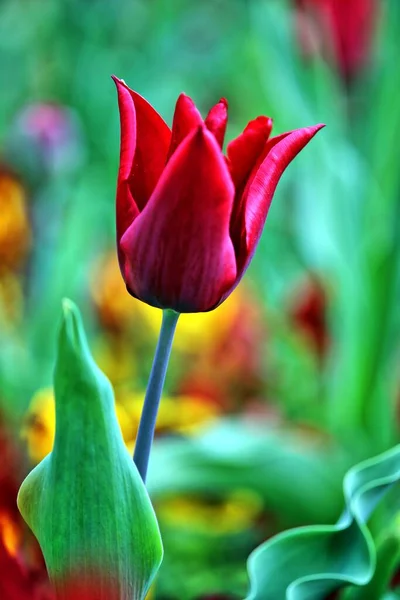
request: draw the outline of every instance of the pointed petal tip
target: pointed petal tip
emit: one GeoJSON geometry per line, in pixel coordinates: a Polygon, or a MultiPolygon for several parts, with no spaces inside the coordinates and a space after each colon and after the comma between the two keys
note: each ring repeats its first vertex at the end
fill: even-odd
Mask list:
{"type": "Polygon", "coordinates": [[[228,104],[226,98],[221,98],[218,103],[213,106],[210,110],[205,119],[205,124],[209,130],[213,133],[220,147],[222,148],[224,141],[227,123],[228,115],[228,104]]]}
{"type": "Polygon", "coordinates": [[[177,99],[177,103],[176,104],[179,102],[187,102],[193,105],[195,105],[195,103],[191,97],[189,95],[182,91],[179,95],[177,99]]]}
{"type": "Polygon", "coordinates": [[[318,125],[312,126],[307,129],[310,129],[314,134],[316,133],[327,126],[326,125],[325,123],[319,123],[318,125]]]}
{"type": "Polygon", "coordinates": [[[228,102],[225,98],[221,98],[216,104],[212,106],[207,115],[205,119],[206,126],[208,123],[208,129],[211,125],[211,130],[216,127],[225,127],[227,118],[228,106],[228,102]]]}
{"type": "MultiPolygon", "coordinates": [[[[261,163],[256,165],[246,184],[243,194],[242,211],[239,215],[238,221],[239,225],[235,225],[236,231],[246,231],[246,246],[244,251],[238,250],[244,258],[241,267],[242,274],[246,269],[250,262],[261,235],[264,225],[276,188],[283,173],[292,161],[311,140],[326,124],[319,123],[313,126],[300,128],[269,139],[261,156],[261,163]]],[[[256,129],[261,129],[260,124],[252,122],[252,127],[256,124],[256,129]]]]}
{"type": "Polygon", "coordinates": [[[178,96],[178,99],[182,97],[189,98],[190,98],[187,93],[183,91],[182,90],[178,96]]]}
{"type": "Polygon", "coordinates": [[[111,75],[111,78],[114,82],[117,88],[117,89],[121,86],[129,89],[124,79],[121,79],[114,75],[111,75]]]}
{"type": "Polygon", "coordinates": [[[183,92],[181,92],[177,99],[173,119],[170,145],[169,147],[167,161],[169,160],[185,137],[198,127],[203,121],[194,101],[188,95],[183,92]]]}
{"type": "Polygon", "coordinates": [[[296,134],[296,131],[301,132],[302,130],[305,135],[305,138],[309,141],[322,129],[326,126],[324,123],[320,123],[315,125],[306,127],[303,128],[298,130],[294,130],[292,133],[296,134]]]}
{"type": "Polygon", "coordinates": [[[269,117],[265,116],[259,116],[249,121],[244,130],[243,133],[247,134],[251,132],[256,132],[257,130],[261,134],[263,131],[265,138],[266,142],[272,130],[273,126],[273,119],[269,117]]]}
{"type": "Polygon", "coordinates": [[[271,117],[265,116],[262,115],[255,118],[254,120],[250,121],[247,127],[252,128],[256,127],[258,128],[262,128],[266,130],[271,131],[273,126],[273,120],[271,117]]]}

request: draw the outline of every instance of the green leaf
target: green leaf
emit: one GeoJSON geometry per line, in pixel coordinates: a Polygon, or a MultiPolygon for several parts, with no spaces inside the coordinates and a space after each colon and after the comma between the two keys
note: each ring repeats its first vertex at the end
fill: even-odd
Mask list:
{"type": "Polygon", "coordinates": [[[269,511],[278,517],[280,524],[287,527],[300,522],[309,524],[327,521],[334,522],[342,507],[340,484],[346,469],[343,465],[344,460],[336,450],[319,441],[306,440],[305,434],[257,427],[238,419],[231,418],[219,421],[197,436],[187,439],[158,439],[154,444],[147,485],[152,497],[157,498],[173,493],[216,495],[222,496],[238,489],[249,489],[260,495],[269,511]],[[326,466],[329,460],[329,470],[326,466]]]}
{"type": "Polygon", "coordinates": [[[371,581],[376,568],[376,550],[372,536],[366,525],[367,520],[387,490],[400,479],[400,445],[376,458],[365,461],[349,470],[344,480],[345,509],[337,524],[328,526],[312,526],[293,529],[278,535],[258,547],[250,556],[248,562],[248,569],[251,585],[247,600],[320,600],[332,591],[349,584],[364,586],[371,581]]]}
{"type": "Polygon", "coordinates": [[[59,598],[95,598],[99,600],[138,600],[144,597],[161,563],[163,550],[157,520],[145,487],[124,444],[115,414],[113,393],[110,383],[94,362],[89,351],[78,309],[66,299],[58,346],[58,353],[55,370],[56,432],[53,451],[30,473],[21,486],[18,498],[18,505],[21,513],[40,543],[49,573],[59,598]]]}
{"type": "Polygon", "coordinates": [[[375,571],[370,581],[366,586],[360,587],[352,587],[346,592],[342,600],[362,600],[366,598],[370,600],[379,600],[384,597],[386,590],[390,587],[390,583],[395,573],[399,563],[400,553],[400,540],[397,532],[384,537],[377,546],[377,558],[375,571]]]}

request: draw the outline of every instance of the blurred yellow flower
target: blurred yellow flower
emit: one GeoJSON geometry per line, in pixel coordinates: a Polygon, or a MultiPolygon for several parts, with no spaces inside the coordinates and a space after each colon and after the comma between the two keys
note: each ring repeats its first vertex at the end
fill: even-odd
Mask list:
{"type": "MultiPolygon", "coordinates": [[[[169,396],[164,396],[161,401],[157,419],[156,433],[167,433],[194,434],[218,416],[218,409],[214,404],[206,402],[200,397],[179,395],[175,397],[169,396]]],[[[120,419],[121,427],[126,443],[133,442],[136,437],[144,399],[144,391],[143,394],[128,394],[119,398],[118,406],[123,407],[125,414],[129,416],[126,421],[127,427],[123,426],[120,419]]]]}
{"type": "MultiPolygon", "coordinates": [[[[28,455],[33,462],[37,463],[47,455],[53,447],[55,431],[55,405],[53,391],[50,387],[38,391],[33,397],[29,407],[21,434],[26,444],[28,455]]],[[[196,432],[210,421],[219,415],[214,404],[207,403],[201,398],[186,396],[179,396],[175,397],[163,397],[157,421],[156,433],[172,432],[184,434],[191,434],[196,432]]],[[[144,398],[144,394],[127,394],[119,398],[116,404],[116,412],[123,437],[129,449],[133,450],[134,442],[136,438],[144,398]]]]}
{"type": "Polygon", "coordinates": [[[209,502],[204,498],[181,495],[171,498],[163,499],[157,503],[157,517],[167,525],[200,533],[205,533],[218,536],[238,533],[247,529],[253,525],[258,516],[262,513],[263,507],[262,499],[256,493],[246,490],[237,490],[226,498],[218,501],[209,502]]]}
{"type": "MultiPolygon", "coordinates": [[[[117,332],[125,331],[133,326],[144,328],[155,340],[159,332],[161,321],[162,311],[131,297],[126,290],[124,282],[120,273],[116,255],[114,251],[104,256],[95,266],[92,279],[91,289],[92,297],[98,313],[100,321],[105,328],[117,332]]],[[[185,314],[180,316],[174,341],[174,348],[181,351],[198,354],[214,343],[215,339],[226,334],[232,322],[236,317],[242,305],[242,290],[236,290],[223,304],[215,310],[207,313],[185,314]]]]}
{"type": "Polygon", "coordinates": [[[40,462],[52,449],[54,441],[55,429],[55,405],[53,391],[50,387],[38,391],[32,398],[25,420],[21,435],[27,446],[27,451],[29,456],[34,463],[40,462]]]}
{"type": "MultiPolygon", "coordinates": [[[[204,399],[199,405],[204,407],[204,403],[212,403],[226,412],[236,412],[263,393],[264,379],[263,359],[267,333],[264,313],[256,298],[245,285],[241,285],[220,307],[208,313],[182,314],[179,319],[174,340],[173,353],[172,383],[170,390],[175,395],[204,399]]],[[[103,328],[96,357],[101,367],[111,380],[119,397],[120,390],[132,387],[132,381],[145,381],[150,371],[151,361],[160,329],[162,311],[132,298],[127,292],[119,268],[116,253],[112,251],[101,258],[94,267],[91,288],[92,299],[103,328]]],[[[198,409],[191,407],[192,412],[198,409]]],[[[133,435],[131,430],[129,440],[133,435]]]]}
{"type": "Polygon", "coordinates": [[[125,337],[110,336],[105,333],[97,338],[94,344],[94,355],[96,362],[100,368],[107,376],[110,380],[115,388],[128,382],[134,380],[136,373],[136,362],[133,355],[133,347],[125,337]]]}
{"type": "MultiPolygon", "coordinates": [[[[222,305],[213,311],[205,313],[182,314],[179,319],[176,332],[174,339],[174,349],[185,353],[194,354],[199,354],[207,351],[214,345],[216,340],[222,338],[228,331],[233,321],[241,307],[241,292],[237,289],[222,305]]],[[[156,338],[160,329],[162,312],[161,310],[150,306],[138,300],[133,300],[135,304],[135,310],[146,323],[149,329],[156,338]]]]}
{"type": "Polygon", "coordinates": [[[135,311],[136,302],[127,292],[124,283],[120,274],[116,253],[112,252],[100,258],[95,264],[93,270],[93,275],[91,281],[91,295],[97,311],[99,319],[105,329],[117,332],[123,331],[132,321],[135,311]]]}
{"type": "Polygon", "coordinates": [[[19,267],[25,258],[30,246],[31,240],[31,231],[28,216],[26,202],[26,193],[24,188],[18,179],[9,172],[0,169],[0,212],[1,216],[0,223],[0,273],[6,270],[13,270],[19,267]]]}

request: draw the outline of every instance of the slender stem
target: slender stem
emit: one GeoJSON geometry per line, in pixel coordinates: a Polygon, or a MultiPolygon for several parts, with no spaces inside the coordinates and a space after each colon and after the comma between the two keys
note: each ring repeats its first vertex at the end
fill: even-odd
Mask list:
{"type": "Polygon", "coordinates": [[[175,330],[179,314],[171,310],[164,310],[159,338],[154,358],[147,388],[142,412],[140,421],[133,459],[144,482],[145,483],[148,466],[150,453],[154,435],[158,410],[165,379],[167,369],[175,330]]]}

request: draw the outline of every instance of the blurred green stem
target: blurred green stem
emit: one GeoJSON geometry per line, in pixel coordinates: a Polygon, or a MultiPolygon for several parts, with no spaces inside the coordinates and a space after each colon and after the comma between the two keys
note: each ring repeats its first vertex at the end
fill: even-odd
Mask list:
{"type": "Polygon", "coordinates": [[[144,483],[145,483],[148,466],[151,448],[154,436],[155,429],[158,410],[165,379],[174,335],[177,323],[180,314],[170,310],[164,310],[159,338],[153,362],[145,397],[133,458],[144,483]]]}
{"type": "MultiPolygon", "coordinates": [[[[369,218],[379,235],[371,238],[370,230],[360,244],[361,252],[358,277],[346,288],[351,291],[342,300],[342,315],[347,313],[347,324],[341,351],[339,371],[333,373],[337,381],[331,407],[335,432],[353,446],[356,438],[361,439],[368,452],[375,453],[385,450],[396,442],[397,431],[396,404],[387,400],[391,397],[391,387],[395,384],[391,366],[397,343],[399,327],[396,311],[398,304],[398,290],[400,270],[400,247],[398,241],[400,233],[400,177],[390,187],[381,175],[383,193],[376,199],[373,194],[369,202],[369,218]],[[383,215],[373,205],[375,199],[383,215]],[[387,205],[382,209],[384,198],[387,205]]],[[[398,128],[400,134],[400,113],[398,128]]]]}

